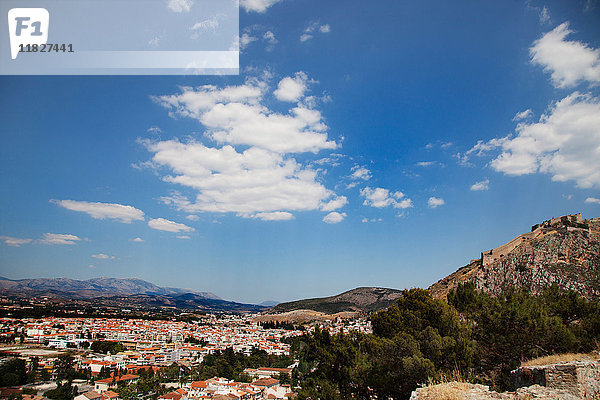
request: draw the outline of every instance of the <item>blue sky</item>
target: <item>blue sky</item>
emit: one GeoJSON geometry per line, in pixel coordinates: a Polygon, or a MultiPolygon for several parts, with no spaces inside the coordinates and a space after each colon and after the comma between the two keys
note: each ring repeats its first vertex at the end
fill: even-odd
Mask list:
{"type": "MultiPolygon", "coordinates": [[[[334,294],[359,286],[426,287],[477,257],[481,251],[500,245],[543,219],[581,211],[585,218],[600,217],[600,3],[593,1],[444,2],[267,0],[242,0],[240,10],[240,76],[156,76],[1,77],[0,172],[2,179],[0,207],[0,274],[9,278],[62,277],[85,279],[101,276],[141,278],[162,285],[214,292],[224,298],[242,302],[281,301],[334,294]]],[[[171,0],[192,14],[201,0],[171,0]]]]}

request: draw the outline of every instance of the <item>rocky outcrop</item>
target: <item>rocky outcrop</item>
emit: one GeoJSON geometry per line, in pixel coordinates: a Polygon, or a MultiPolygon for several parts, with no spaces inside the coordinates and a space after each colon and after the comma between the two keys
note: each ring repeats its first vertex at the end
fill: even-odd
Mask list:
{"type": "Polygon", "coordinates": [[[598,361],[588,360],[576,361],[536,366],[527,366],[521,367],[511,372],[514,388],[527,387],[533,385],[538,385],[568,393],[578,399],[592,400],[596,400],[600,399],[600,365],[598,361]]]}
{"type": "Polygon", "coordinates": [[[538,294],[549,286],[555,285],[564,290],[574,290],[588,299],[600,299],[600,218],[585,220],[568,216],[546,221],[533,227],[532,232],[521,235],[506,244],[487,252],[483,252],[480,259],[473,260],[466,266],[445,278],[432,285],[429,289],[434,297],[445,298],[448,292],[459,284],[469,282],[474,284],[476,289],[497,295],[513,288],[525,288],[533,293],[538,294]]]}
{"type": "Polygon", "coordinates": [[[450,382],[416,389],[411,395],[410,400],[532,400],[537,399],[552,400],[580,400],[580,398],[573,395],[566,391],[549,388],[537,385],[521,388],[514,392],[506,392],[500,393],[490,390],[488,386],[457,382],[450,382]]]}

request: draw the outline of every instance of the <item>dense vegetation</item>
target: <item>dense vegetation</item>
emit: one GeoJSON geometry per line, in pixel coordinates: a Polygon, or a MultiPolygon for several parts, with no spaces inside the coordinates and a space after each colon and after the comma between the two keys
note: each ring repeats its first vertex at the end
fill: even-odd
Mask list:
{"type": "Polygon", "coordinates": [[[300,361],[292,376],[294,385],[300,386],[298,399],[362,399],[381,398],[407,399],[417,386],[428,381],[459,375],[470,380],[487,384],[499,390],[507,390],[510,371],[518,366],[522,360],[548,354],[566,352],[588,352],[598,347],[600,336],[600,303],[586,301],[573,292],[561,292],[555,288],[549,289],[540,297],[521,292],[511,292],[497,298],[475,291],[472,285],[463,285],[448,294],[448,303],[431,297],[428,291],[420,289],[406,290],[393,306],[371,315],[373,334],[331,334],[321,330],[297,338],[292,345],[293,353],[300,361]]]}
{"type": "Polygon", "coordinates": [[[110,352],[112,354],[116,354],[120,352],[125,351],[125,347],[121,343],[117,341],[96,341],[91,344],[90,348],[92,351],[106,354],[110,352]]]}

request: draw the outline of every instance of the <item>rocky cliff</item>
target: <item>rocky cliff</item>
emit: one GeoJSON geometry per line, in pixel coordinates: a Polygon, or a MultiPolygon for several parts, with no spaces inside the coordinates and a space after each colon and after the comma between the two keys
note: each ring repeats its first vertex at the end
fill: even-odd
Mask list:
{"type": "Polygon", "coordinates": [[[536,294],[553,284],[564,290],[574,290],[588,299],[600,299],[600,218],[583,220],[579,214],[562,217],[555,218],[533,226],[532,231],[521,235],[507,243],[493,250],[482,252],[480,259],[474,260],[454,273],[430,286],[429,290],[435,298],[444,298],[451,289],[462,283],[473,283],[477,289],[497,295],[513,288],[524,288],[536,294]]]}

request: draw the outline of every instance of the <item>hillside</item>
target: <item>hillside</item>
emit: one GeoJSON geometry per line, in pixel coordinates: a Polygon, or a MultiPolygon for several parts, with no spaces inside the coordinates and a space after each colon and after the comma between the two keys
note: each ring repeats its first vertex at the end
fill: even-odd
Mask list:
{"type": "Polygon", "coordinates": [[[0,276],[0,294],[16,294],[24,296],[36,296],[45,292],[58,293],[67,298],[90,298],[119,295],[136,295],[140,294],[157,295],[176,295],[188,293],[193,293],[207,299],[221,299],[213,293],[207,292],[196,292],[190,289],[170,288],[160,287],[152,283],[136,278],[125,278],[127,279],[101,277],[83,281],[66,278],[46,278],[11,280],[0,276]]]}
{"type": "Polygon", "coordinates": [[[311,310],[328,314],[333,314],[343,312],[369,312],[383,309],[391,305],[401,294],[400,290],[384,288],[368,287],[360,287],[334,296],[301,300],[283,303],[277,305],[268,311],[269,314],[283,313],[298,310],[311,310]]]}
{"type": "Polygon", "coordinates": [[[473,283],[476,289],[497,295],[512,288],[523,288],[535,294],[552,285],[556,285],[563,290],[573,290],[589,299],[600,299],[600,218],[582,220],[581,213],[552,219],[533,226],[531,232],[525,233],[505,244],[494,249],[482,252],[481,257],[472,261],[452,274],[431,285],[428,290],[437,298],[445,298],[448,292],[461,283],[473,283]]]}

